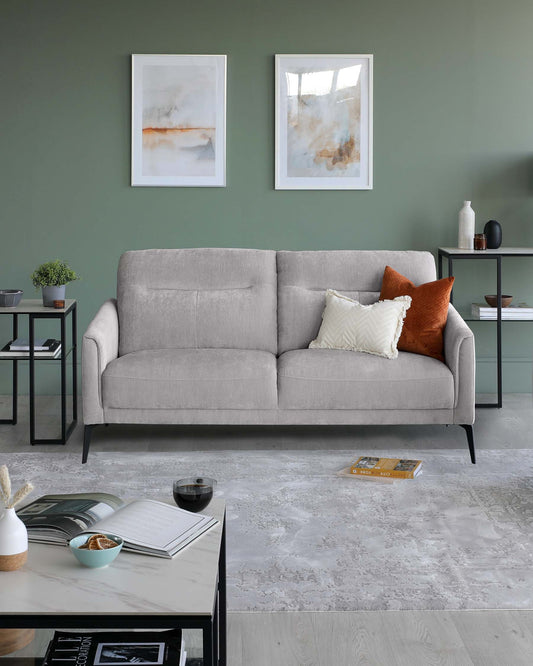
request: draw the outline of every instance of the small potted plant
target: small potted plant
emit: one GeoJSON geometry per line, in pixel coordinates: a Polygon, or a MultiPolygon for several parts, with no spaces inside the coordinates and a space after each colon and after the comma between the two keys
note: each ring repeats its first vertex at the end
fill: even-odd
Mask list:
{"type": "Polygon", "coordinates": [[[37,289],[42,288],[43,305],[46,307],[53,307],[55,300],[65,300],[65,288],[68,283],[80,278],[70,267],[67,262],[57,259],[42,264],[32,273],[31,278],[33,284],[37,289]]]}

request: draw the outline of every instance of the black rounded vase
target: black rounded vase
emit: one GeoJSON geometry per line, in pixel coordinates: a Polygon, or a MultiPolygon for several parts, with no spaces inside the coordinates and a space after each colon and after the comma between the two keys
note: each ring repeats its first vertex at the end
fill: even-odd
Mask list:
{"type": "Polygon", "coordinates": [[[487,243],[487,249],[496,249],[500,247],[502,242],[502,230],[501,226],[497,221],[493,220],[489,220],[485,225],[484,230],[484,234],[486,235],[487,243]]]}

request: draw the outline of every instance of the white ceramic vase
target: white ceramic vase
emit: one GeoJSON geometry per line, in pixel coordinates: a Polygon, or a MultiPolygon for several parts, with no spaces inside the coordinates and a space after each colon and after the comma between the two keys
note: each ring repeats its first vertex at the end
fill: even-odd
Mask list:
{"type": "Polygon", "coordinates": [[[5,571],[10,571],[15,570],[24,564],[27,558],[28,544],[27,530],[25,525],[17,516],[14,508],[4,509],[4,513],[0,519],[0,570],[5,571]]]}
{"type": "Polygon", "coordinates": [[[475,230],[475,213],[471,206],[471,201],[464,201],[463,206],[459,213],[459,222],[458,245],[459,249],[473,250],[473,241],[475,230]]]}

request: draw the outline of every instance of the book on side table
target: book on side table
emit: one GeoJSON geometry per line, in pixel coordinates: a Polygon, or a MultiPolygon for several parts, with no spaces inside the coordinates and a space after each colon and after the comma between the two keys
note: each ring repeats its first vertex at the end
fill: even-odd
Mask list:
{"type": "Polygon", "coordinates": [[[28,539],[35,542],[65,545],[74,537],[89,532],[100,532],[114,534],[124,539],[124,549],[165,558],[170,558],[218,522],[215,518],[198,513],[193,513],[163,502],[145,499],[131,501],[126,503],[117,496],[105,493],[68,494],[46,495],[21,508],[17,514],[27,527],[28,539]]]}
{"type": "MultiPolygon", "coordinates": [[[[60,342],[59,341],[51,338],[47,339],[43,338],[38,338],[34,340],[34,351],[49,351],[60,342]]],[[[10,351],[29,351],[29,339],[21,338],[17,338],[9,343],[9,347],[10,351]]]]}
{"type": "MultiPolygon", "coordinates": [[[[61,341],[51,339],[47,340],[41,339],[43,340],[37,340],[34,346],[34,356],[36,359],[41,358],[56,358],[61,355],[61,341]]],[[[7,343],[0,351],[0,358],[8,358],[6,359],[17,357],[29,358],[29,345],[24,345],[24,339],[21,344],[16,344],[18,339],[11,343],[7,343]]]]}
{"type": "MultiPolygon", "coordinates": [[[[533,307],[530,306],[524,303],[519,303],[515,306],[509,306],[501,309],[501,320],[533,320],[533,307]]],[[[472,303],[471,312],[473,316],[479,319],[496,320],[497,318],[497,308],[480,303],[472,303]]]]}

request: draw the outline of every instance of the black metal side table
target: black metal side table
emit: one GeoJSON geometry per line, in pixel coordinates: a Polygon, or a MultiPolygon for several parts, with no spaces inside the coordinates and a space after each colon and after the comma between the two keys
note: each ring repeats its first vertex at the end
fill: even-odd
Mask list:
{"type": "Polygon", "coordinates": [[[482,408],[492,407],[501,408],[503,403],[502,372],[502,308],[501,304],[502,290],[502,258],[523,257],[533,257],[533,248],[527,248],[501,247],[497,249],[477,250],[467,250],[441,246],[438,250],[438,277],[442,279],[443,267],[443,258],[447,258],[449,276],[453,276],[453,261],[461,259],[492,260],[496,261],[496,292],[497,298],[496,319],[487,321],[495,321],[497,332],[497,401],[493,403],[477,403],[475,407],[482,408]]]}
{"type": "Polygon", "coordinates": [[[29,343],[30,349],[29,354],[17,354],[0,360],[6,360],[12,363],[12,415],[10,419],[1,419],[0,424],[17,424],[18,372],[18,361],[26,359],[29,363],[29,397],[30,419],[30,445],[43,444],[65,444],[75,427],[77,420],[77,336],[76,299],[66,299],[64,308],[58,309],[43,306],[41,300],[25,300],[20,301],[19,306],[8,308],[0,308],[0,315],[12,315],[12,331],[13,339],[18,338],[19,315],[28,315],[29,343]],[[36,438],[35,433],[36,428],[35,411],[35,360],[52,361],[59,361],[61,365],[61,438],[36,438]],[[56,358],[44,358],[36,357],[33,350],[35,337],[35,319],[59,319],[60,330],[61,354],[56,358]],[[72,420],[67,425],[66,385],[67,381],[67,370],[66,365],[67,357],[72,353],[72,420]],[[70,314],[71,320],[71,345],[67,346],[66,320],[70,314]]]}

